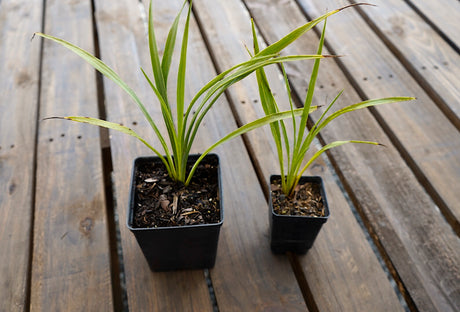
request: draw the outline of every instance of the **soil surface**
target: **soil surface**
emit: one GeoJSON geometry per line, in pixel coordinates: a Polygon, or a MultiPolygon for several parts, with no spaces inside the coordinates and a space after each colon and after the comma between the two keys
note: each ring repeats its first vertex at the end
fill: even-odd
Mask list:
{"type": "Polygon", "coordinates": [[[195,173],[193,178],[187,188],[182,184],[174,182],[169,176],[163,164],[150,162],[142,164],[138,167],[136,174],[136,183],[135,208],[133,222],[133,227],[142,228],[177,226],[200,224],[216,223],[220,222],[220,202],[218,188],[217,172],[218,164],[217,159],[209,159],[205,158],[200,164],[195,173]]]}
{"type": "Polygon", "coordinates": [[[271,191],[273,207],[274,212],[280,215],[305,216],[322,217],[326,215],[326,210],[324,206],[320,190],[320,184],[318,183],[308,182],[304,184],[298,184],[295,189],[293,194],[290,198],[284,194],[281,189],[281,179],[273,179],[271,186],[271,191]]]}

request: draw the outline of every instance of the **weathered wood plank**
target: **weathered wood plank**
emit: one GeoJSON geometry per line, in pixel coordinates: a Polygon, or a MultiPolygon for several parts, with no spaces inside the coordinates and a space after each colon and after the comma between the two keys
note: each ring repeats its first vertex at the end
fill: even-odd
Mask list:
{"type": "MultiPolygon", "coordinates": [[[[381,123],[395,139],[400,151],[415,173],[443,212],[456,233],[460,236],[460,194],[452,187],[460,178],[460,134],[444,115],[439,111],[434,103],[400,64],[354,10],[346,14],[339,14],[333,17],[338,21],[330,26],[328,35],[330,44],[335,53],[349,55],[340,60],[365,97],[370,98],[393,95],[411,95],[417,97],[417,101],[400,105],[385,106],[376,108],[381,123]],[[346,29],[341,25],[347,25],[346,29]]],[[[321,2],[307,1],[300,1],[301,5],[310,14],[318,14],[325,11],[325,7],[336,7],[336,1],[321,2]]],[[[378,10],[378,8],[367,8],[367,10],[378,10]]]]}
{"type": "Polygon", "coordinates": [[[425,0],[408,0],[408,2],[418,9],[432,23],[450,40],[456,45],[458,50],[460,47],[460,26],[458,22],[460,19],[460,3],[456,0],[439,0],[435,1],[425,0]]]}
{"type": "MultiPolygon", "coordinates": [[[[411,298],[420,310],[456,311],[458,307],[458,270],[460,259],[460,241],[436,209],[433,203],[374,119],[368,111],[359,111],[336,120],[322,131],[322,139],[326,142],[348,138],[371,139],[387,144],[389,148],[379,149],[366,146],[354,145],[332,150],[334,164],[339,168],[344,182],[356,205],[363,213],[378,239],[403,282],[411,298]]],[[[378,111],[381,115],[392,113],[388,123],[393,129],[404,124],[413,127],[419,125],[430,126],[431,112],[424,114],[424,106],[430,101],[403,69],[398,68],[390,54],[385,59],[380,54],[386,49],[356,30],[367,31],[366,25],[361,23],[353,10],[348,10],[331,18],[328,23],[327,40],[337,53],[351,55],[343,59],[348,72],[356,79],[367,96],[376,97],[399,94],[415,94],[419,99],[414,107],[412,102],[384,107],[378,111]],[[404,111],[411,109],[425,119],[419,122],[412,122],[411,114],[404,111]],[[372,52],[364,53],[366,48],[372,48],[372,52]],[[376,81],[374,85],[369,84],[369,80],[376,81]],[[391,79],[386,77],[390,74],[394,75],[391,79]],[[363,73],[366,68],[371,72],[363,73]]],[[[305,22],[299,11],[293,9],[280,14],[282,8],[291,8],[274,4],[256,5],[255,1],[246,1],[257,21],[263,35],[272,42],[288,30],[305,22]],[[290,18],[285,20],[279,17],[284,15],[290,18]],[[271,18],[262,19],[265,14],[271,18]]],[[[338,87],[346,90],[337,106],[347,105],[361,100],[333,61],[322,62],[316,93],[317,105],[335,97],[338,87]]],[[[302,73],[309,72],[311,64],[307,62],[288,67],[296,92],[303,98],[305,94],[305,78],[302,73]]],[[[290,53],[306,53],[316,50],[318,38],[311,33],[288,49],[290,53]]],[[[337,5],[326,1],[309,2],[303,1],[308,13],[317,16],[325,11],[324,7],[333,8],[337,5]]],[[[424,139],[420,147],[435,152],[435,143],[431,148],[424,139]]],[[[435,127],[451,126],[449,122],[445,121],[435,127]]],[[[449,164],[446,157],[438,166],[449,164]]],[[[404,147],[411,147],[411,142],[404,141],[404,147]]],[[[412,136],[423,132],[413,129],[412,136]]],[[[453,157],[452,149],[445,151],[453,157]]],[[[404,138],[398,132],[398,140],[404,138]]],[[[319,117],[313,114],[314,121],[319,117]]],[[[434,142],[439,142],[440,136],[434,142]]]]}
{"type": "MultiPolygon", "coordinates": [[[[313,291],[319,311],[375,311],[402,310],[400,303],[354,217],[344,197],[323,161],[317,161],[310,173],[322,175],[325,179],[329,204],[332,210],[332,216],[321,232],[312,250],[304,257],[299,258],[306,273],[305,277],[313,291]]],[[[194,0],[195,10],[201,22],[201,29],[205,32],[217,66],[220,71],[236,63],[247,59],[248,55],[243,44],[251,47],[252,37],[248,13],[240,1],[231,1],[219,2],[208,0],[194,0]]],[[[269,128],[257,130],[246,135],[252,150],[252,157],[261,171],[263,180],[268,181],[269,175],[279,172],[274,145],[269,128]]],[[[255,116],[263,117],[263,112],[257,101],[259,97],[256,81],[248,79],[243,83],[238,84],[229,91],[229,96],[242,123],[253,120],[255,116]]],[[[281,109],[289,109],[289,103],[281,96],[286,93],[283,82],[279,80],[280,72],[275,68],[266,68],[267,73],[270,78],[272,90],[278,98],[281,109]]],[[[266,7],[261,7],[261,11],[256,16],[256,23],[264,22],[271,17],[275,10],[266,11],[266,7]],[[265,12],[265,17],[260,16],[265,12]]],[[[213,276],[213,281],[226,280],[227,277],[220,272],[216,272],[213,276]]],[[[284,15],[284,9],[276,8],[277,15],[286,19],[290,15],[284,15]]],[[[293,2],[282,5],[292,6],[293,2]]]]}
{"type": "MultiPolygon", "coordinates": [[[[238,138],[226,144],[217,150],[222,160],[222,167],[224,194],[225,219],[215,268],[211,269],[211,276],[220,311],[253,311],[262,310],[285,311],[305,311],[306,307],[301,293],[287,258],[274,256],[271,252],[266,237],[268,229],[267,206],[261,189],[242,141],[238,138]]],[[[195,92],[216,75],[196,22],[191,23],[190,43],[189,76],[190,86],[195,92]]],[[[203,126],[197,147],[209,146],[227,133],[236,128],[236,124],[230,108],[226,100],[222,98],[210,112],[203,126]]],[[[179,10],[182,0],[169,1],[174,4],[175,11],[179,10]]]]}
{"type": "Polygon", "coordinates": [[[0,2],[0,127],[0,251],[0,300],[2,308],[11,311],[22,311],[26,310],[30,251],[30,239],[32,230],[35,140],[37,117],[37,101],[40,58],[40,46],[37,42],[31,44],[30,39],[34,31],[41,30],[42,1],[16,0],[9,1],[5,0],[0,2]]]}
{"type": "MultiPolygon", "coordinates": [[[[143,155],[152,155],[151,151],[131,137],[112,132],[110,140],[114,171],[113,176],[119,217],[129,311],[213,311],[203,271],[183,271],[159,273],[151,272],[133,235],[126,227],[126,214],[131,171],[134,158],[143,155]]],[[[153,95],[140,70],[141,65],[148,70],[148,48],[143,21],[139,5],[136,1],[124,1],[96,0],[95,5],[101,57],[109,65],[134,89],[150,110],[156,120],[162,117],[158,106],[152,99],[153,95]]],[[[151,130],[140,111],[128,96],[121,91],[112,82],[104,79],[105,100],[108,120],[119,122],[134,128],[137,132],[151,138],[151,130]]],[[[173,20],[175,12],[162,11],[163,14],[155,13],[158,17],[162,18],[160,22],[163,28],[173,20]]],[[[164,30],[157,34],[159,40],[164,39],[164,30]]],[[[154,138],[153,142],[158,143],[154,138]]]]}
{"type": "MultiPolygon", "coordinates": [[[[100,147],[99,128],[63,121],[41,121],[39,125],[37,157],[36,209],[35,216],[31,296],[31,311],[109,311],[113,310],[110,268],[110,255],[100,147]]],[[[40,118],[52,116],[81,115],[98,116],[95,72],[92,68],[70,52],[50,41],[45,41],[44,45],[42,73],[41,77],[40,118]]],[[[89,51],[94,51],[93,42],[92,13],[90,1],[56,1],[47,3],[45,21],[45,32],[61,37],[76,44],[89,51]]]]}
{"type": "MultiPolygon", "coordinates": [[[[220,270],[228,272],[230,278],[228,282],[229,290],[226,300],[218,298],[219,308],[223,310],[239,307],[251,310],[262,304],[276,308],[280,306],[280,294],[285,306],[305,310],[301,294],[296,285],[294,277],[286,260],[263,256],[269,250],[261,248],[254,241],[264,235],[266,222],[265,209],[257,203],[263,202],[263,196],[244,150],[241,140],[235,140],[219,151],[228,151],[221,154],[225,187],[224,198],[232,198],[225,201],[225,220],[221,235],[216,266],[213,272],[220,270]],[[261,207],[253,210],[249,216],[246,212],[246,206],[261,207]],[[254,215],[260,215],[260,209],[263,209],[263,218],[255,219],[254,215]],[[245,190],[250,189],[251,184],[257,188],[246,194],[245,190]],[[272,273],[268,272],[274,267],[279,267],[272,273]],[[235,194],[241,194],[240,198],[235,200],[235,194]],[[241,180],[234,181],[238,176],[242,176],[241,180]],[[243,251],[253,256],[242,255],[243,251]],[[285,281],[281,281],[281,276],[285,276],[285,281]]],[[[185,293],[172,296],[166,292],[164,285],[172,285],[169,289],[173,289],[171,279],[177,277],[186,281],[194,282],[198,290],[203,284],[202,271],[189,271],[154,274],[150,273],[132,235],[126,229],[122,229],[123,246],[128,288],[128,296],[130,309],[138,310],[142,307],[148,306],[165,308],[171,310],[181,306],[190,311],[190,305],[200,311],[211,306],[203,303],[202,296],[192,296],[185,293]],[[142,274],[150,278],[144,278],[146,285],[136,285],[135,276],[142,274]]],[[[208,81],[213,70],[194,22],[192,22],[190,38],[189,82],[188,98],[197,87],[208,81]]],[[[205,121],[194,150],[198,151],[201,147],[208,146],[230,129],[235,127],[230,112],[223,100],[215,105],[221,106],[205,121]]],[[[120,159],[133,156],[134,152],[127,156],[126,145],[121,146],[112,140],[112,149],[115,161],[115,181],[119,191],[117,200],[120,206],[127,202],[126,192],[128,184],[122,181],[123,176],[127,176],[128,167],[123,175],[120,159]],[[124,183],[126,188],[120,189],[124,183]]],[[[159,41],[166,37],[165,27],[171,22],[182,1],[156,2],[154,6],[159,41]]],[[[114,106],[107,111],[113,112],[113,116],[117,121],[122,111],[130,111],[127,122],[132,123],[132,106],[120,107],[124,105],[108,99],[119,97],[112,90],[107,96],[107,102],[114,106]]],[[[151,98],[151,94],[142,78],[126,73],[133,68],[128,69],[117,63],[116,68],[133,83],[138,80],[142,98],[151,98]]],[[[135,27],[128,32],[134,34],[139,49],[134,56],[140,55],[141,63],[145,64],[148,60],[146,53],[144,32],[135,27]]],[[[141,132],[147,125],[138,119],[136,128],[141,132]]],[[[126,42],[125,27],[122,31],[121,42],[126,42]]],[[[118,8],[116,20],[120,20],[120,13],[127,10],[118,8]]],[[[159,110],[157,105],[151,109],[158,118],[159,110]]],[[[110,59],[109,63],[116,63],[115,57],[110,59]]],[[[131,143],[139,151],[144,151],[135,144],[131,143]]],[[[215,288],[224,287],[214,284],[215,288]]],[[[135,46],[132,41],[128,45],[135,46]]],[[[108,20],[108,14],[104,14],[108,20]]]]}
{"type": "MultiPolygon", "coordinates": [[[[441,108],[458,129],[460,129],[460,104],[458,100],[460,96],[460,67],[456,65],[460,64],[460,55],[439,35],[403,0],[391,0],[378,3],[378,8],[369,9],[359,8],[368,21],[391,49],[406,66],[427,92],[441,108]]],[[[460,4],[457,0],[456,6],[458,10],[452,10],[460,16],[460,4]]],[[[455,20],[452,14],[443,17],[444,20],[455,20]]],[[[460,25],[457,21],[457,37],[460,37],[460,25]]],[[[436,3],[437,7],[442,8],[441,4],[436,3]]]]}

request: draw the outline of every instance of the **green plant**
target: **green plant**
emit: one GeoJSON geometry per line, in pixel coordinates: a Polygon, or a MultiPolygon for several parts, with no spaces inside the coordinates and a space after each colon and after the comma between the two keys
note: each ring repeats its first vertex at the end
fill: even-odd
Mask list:
{"type": "MultiPolygon", "coordinates": [[[[200,161],[217,146],[233,138],[258,127],[280,120],[304,113],[302,109],[274,113],[249,123],[228,134],[205,150],[187,175],[186,164],[191,148],[198,130],[204,117],[219,97],[228,87],[244,78],[258,69],[271,64],[298,60],[324,58],[320,55],[305,55],[279,56],[280,51],[327,17],[340,11],[342,9],[329,12],[318,18],[296,29],[278,41],[259,52],[248,60],[237,65],[221,73],[202,87],[189,103],[185,106],[185,78],[189,25],[191,13],[191,4],[189,5],[181,44],[179,63],[177,74],[177,86],[175,104],[175,110],[172,109],[172,102],[167,95],[169,73],[181,14],[188,1],[184,1],[182,8],[177,15],[171,27],[165,44],[163,56],[160,60],[153,23],[152,2],[150,2],[148,24],[148,38],[153,77],[153,82],[142,68],[144,75],[160,104],[164,123],[167,130],[167,136],[163,135],[157,127],[158,121],[154,121],[137,95],[110,67],[86,51],[64,40],[41,33],[36,33],[36,35],[55,41],[75,53],[86,61],[102,74],[116,83],[131,97],[138,106],[149,123],[159,140],[165,155],[161,153],[133,130],[120,124],[95,118],[74,116],[50,118],[64,119],[91,124],[119,131],[137,138],[160,157],[172,179],[188,185],[200,161]]],[[[315,110],[316,106],[308,109],[315,110]]]]}
{"type": "MultiPolygon", "coordinates": [[[[413,97],[392,97],[369,100],[344,107],[326,117],[327,113],[342,94],[343,90],[332,100],[315,124],[311,127],[310,131],[306,133],[307,120],[311,111],[314,90],[319,70],[320,59],[315,59],[314,67],[312,71],[300,121],[296,123],[296,115],[294,111],[290,88],[285,69],[282,62],[280,65],[282,71],[292,113],[290,119],[292,123],[293,131],[290,139],[283,119],[270,124],[272,136],[276,145],[281,175],[281,190],[287,197],[292,195],[303,173],[321,154],[329,149],[350,143],[357,143],[377,145],[383,145],[377,142],[353,140],[341,141],[335,141],[324,146],[312,155],[309,160],[304,164],[305,157],[314,139],[322,129],[334,119],[346,113],[368,107],[390,103],[413,100],[413,97]]],[[[270,115],[279,111],[278,106],[270,88],[264,69],[260,68],[256,72],[257,79],[262,106],[266,115],[270,115]]],[[[324,24],[319,43],[317,54],[321,54],[323,49],[326,26],[326,19],[324,19],[324,24]]],[[[259,48],[254,25],[252,23],[254,51],[257,56],[259,52],[259,48]]]]}

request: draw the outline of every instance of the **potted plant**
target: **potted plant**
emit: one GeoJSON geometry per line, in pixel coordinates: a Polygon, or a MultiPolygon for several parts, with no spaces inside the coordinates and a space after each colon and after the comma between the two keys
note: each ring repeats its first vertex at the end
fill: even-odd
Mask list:
{"type": "MultiPolygon", "coordinates": [[[[327,116],[328,112],[341,95],[342,91],[333,99],[316,122],[308,132],[306,129],[308,117],[311,110],[313,96],[320,63],[320,59],[315,59],[301,116],[300,121],[296,121],[296,115],[292,114],[290,119],[293,130],[289,136],[284,119],[270,124],[272,136],[277,149],[280,170],[280,174],[270,176],[269,184],[270,194],[269,200],[271,248],[274,253],[293,252],[299,254],[305,254],[312,245],[322,226],[328,219],[330,214],[325,191],[321,177],[310,177],[302,175],[315,159],[328,149],[350,143],[382,145],[376,142],[352,140],[342,141],[337,141],[327,144],[317,151],[305,162],[307,153],[314,139],[322,129],[334,119],[346,113],[367,107],[397,102],[413,100],[413,97],[393,97],[369,100],[347,106],[327,116]]],[[[260,98],[260,102],[266,115],[279,112],[278,106],[270,88],[264,69],[260,68],[256,72],[260,98]]],[[[280,63],[292,112],[294,111],[289,84],[283,63],[280,63]]],[[[326,27],[326,19],[325,19],[317,53],[321,55],[323,46],[326,27]]],[[[259,49],[256,35],[253,25],[253,41],[255,54],[259,53],[259,49]]]]}
{"type": "Polygon", "coordinates": [[[154,147],[133,130],[120,124],[94,118],[77,116],[59,117],[51,117],[46,119],[63,119],[86,123],[119,131],[135,137],[152,150],[156,157],[135,159],[133,169],[127,225],[134,234],[152,270],[165,270],[213,267],[215,259],[219,230],[223,220],[223,212],[218,157],[209,153],[217,146],[248,131],[305,112],[301,109],[273,113],[245,125],[228,134],[198,155],[191,155],[190,151],[201,122],[221,94],[230,86],[257,70],[267,65],[303,59],[315,59],[325,57],[320,55],[279,56],[279,52],[321,21],[340,10],[330,12],[296,29],[275,43],[262,50],[246,61],[236,65],[218,75],[201,88],[189,103],[185,104],[185,79],[189,25],[191,13],[190,3],[184,26],[177,72],[177,90],[175,99],[169,99],[167,95],[169,73],[181,14],[186,6],[186,0],[172,24],[161,57],[157,45],[153,23],[152,4],[150,2],[148,24],[148,38],[152,69],[153,81],[142,68],[142,72],[156,97],[161,108],[163,120],[159,121],[153,119],[135,92],[107,65],[86,51],[62,39],[41,33],[36,35],[55,41],[80,56],[102,74],[116,83],[130,96],[140,109],[160,142],[163,152],[154,147]],[[194,186],[203,184],[199,177],[211,175],[207,182],[217,183],[219,187],[211,186],[205,189],[194,190],[194,186]],[[166,126],[166,133],[162,133],[157,126],[162,121],[166,126]],[[210,197],[201,197],[206,192],[210,197]],[[199,174],[203,169],[206,174],[199,174]]]}

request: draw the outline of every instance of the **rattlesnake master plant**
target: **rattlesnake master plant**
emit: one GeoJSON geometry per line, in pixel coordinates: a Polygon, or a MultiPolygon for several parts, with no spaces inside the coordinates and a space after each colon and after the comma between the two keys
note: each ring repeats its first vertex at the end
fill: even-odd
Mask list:
{"type": "MultiPolygon", "coordinates": [[[[184,26],[177,73],[177,82],[176,99],[171,99],[167,97],[168,83],[168,78],[181,15],[188,1],[184,1],[182,8],[177,15],[170,28],[168,36],[164,46],[163,56],[161,58],[157,45],[153,23],[152,2],[150,2],[148,24],[148,38],[153,77],[153,81],[146,72],[142,71],[161,107],[163,121],[166,126],[167,134],[162,134],[157,126],[159,121],[154,121],[137,95],[110,67],[86,51],[64,40],[41,33],[36,33],[36,35],[55,41],[77,54],[105,76],[120,86],[136,103],[149,123],[158,138],[164,153],[160,153],[159,149],[150,144],[133,130],[129,128],[119,124],[94,118],[73,116],[65,117],[53,117],[91,124],[119,131],[137,138],[155,153],[162,161],[172,179],[188,185],[200,161],[217,146],[233,138],[258,127],[293,116],[305,115],[305,110],[300,109],[283,112],[276,111],[237,129],[222,138],[204,151],[187,174],[186,170],[187,160],[196,135],[203,119],[209,110],[227,88],[255,71],[272,64],[298,60],[324,58],[320,55],[304,55],[280,56],[279,52],[324,19],[340,11],[341,9],[330,12],[296,29],[278,41],[257,53],[247,61],[234,66],[218,75],[201,88],[189,103],[185,105],[185,80],[189,26],[191,15],[191,3],[188,9],[184,26]]],[[[317,107],[309,107],[307,111],[313,111],[317,107]]]]}
{"type": "MultiPolygon", "coordinates": [[[[270,124],[272,136],[276,145],[281,175],[281,188],[283,193],[287,196],[293,195],[295,189],[303,173],[312,163],[317,158],[328,149],[350,143],[357,143],[377,145],[382,145],[376,142],[354,140],[340,141],[335,141],[324,146],[319,150],[304,164],[307,153],[313,140],[320,131],[330,122],[343,114],[367,107],[380,105],[390,103],[406,101],[416,99],[412,97],[392,97],[369,100],[344,107],[326,117],[328,112],[344,91],[340,91],[327,107],[318,120],[306,134],[306,129],[308,117],[311,110],[313,97],[317,76],[319,71],[320,59],[316,58],[312,71],[301,117],[300,122],[296,122],[296,116],[292,100],[290,87],[282,61],[280,64],[282,71],[292,113],[290,119],[292,123],[293,131],[290,139],[283,119],[270,124]]],[[[265,114],[268,115],[279,112],[278,106],[272,93],[266,76],[263,68],[258,68],[256,72],[257,79],[261,101],[265,114]]],[[[317,52],[320,56],[323,48],[327,17],[325,20],[317,52]]],[[[254,52],[257,56],[259,52],[259,46],[256,35],[254,24],[252,24],[254,52]]]]}

